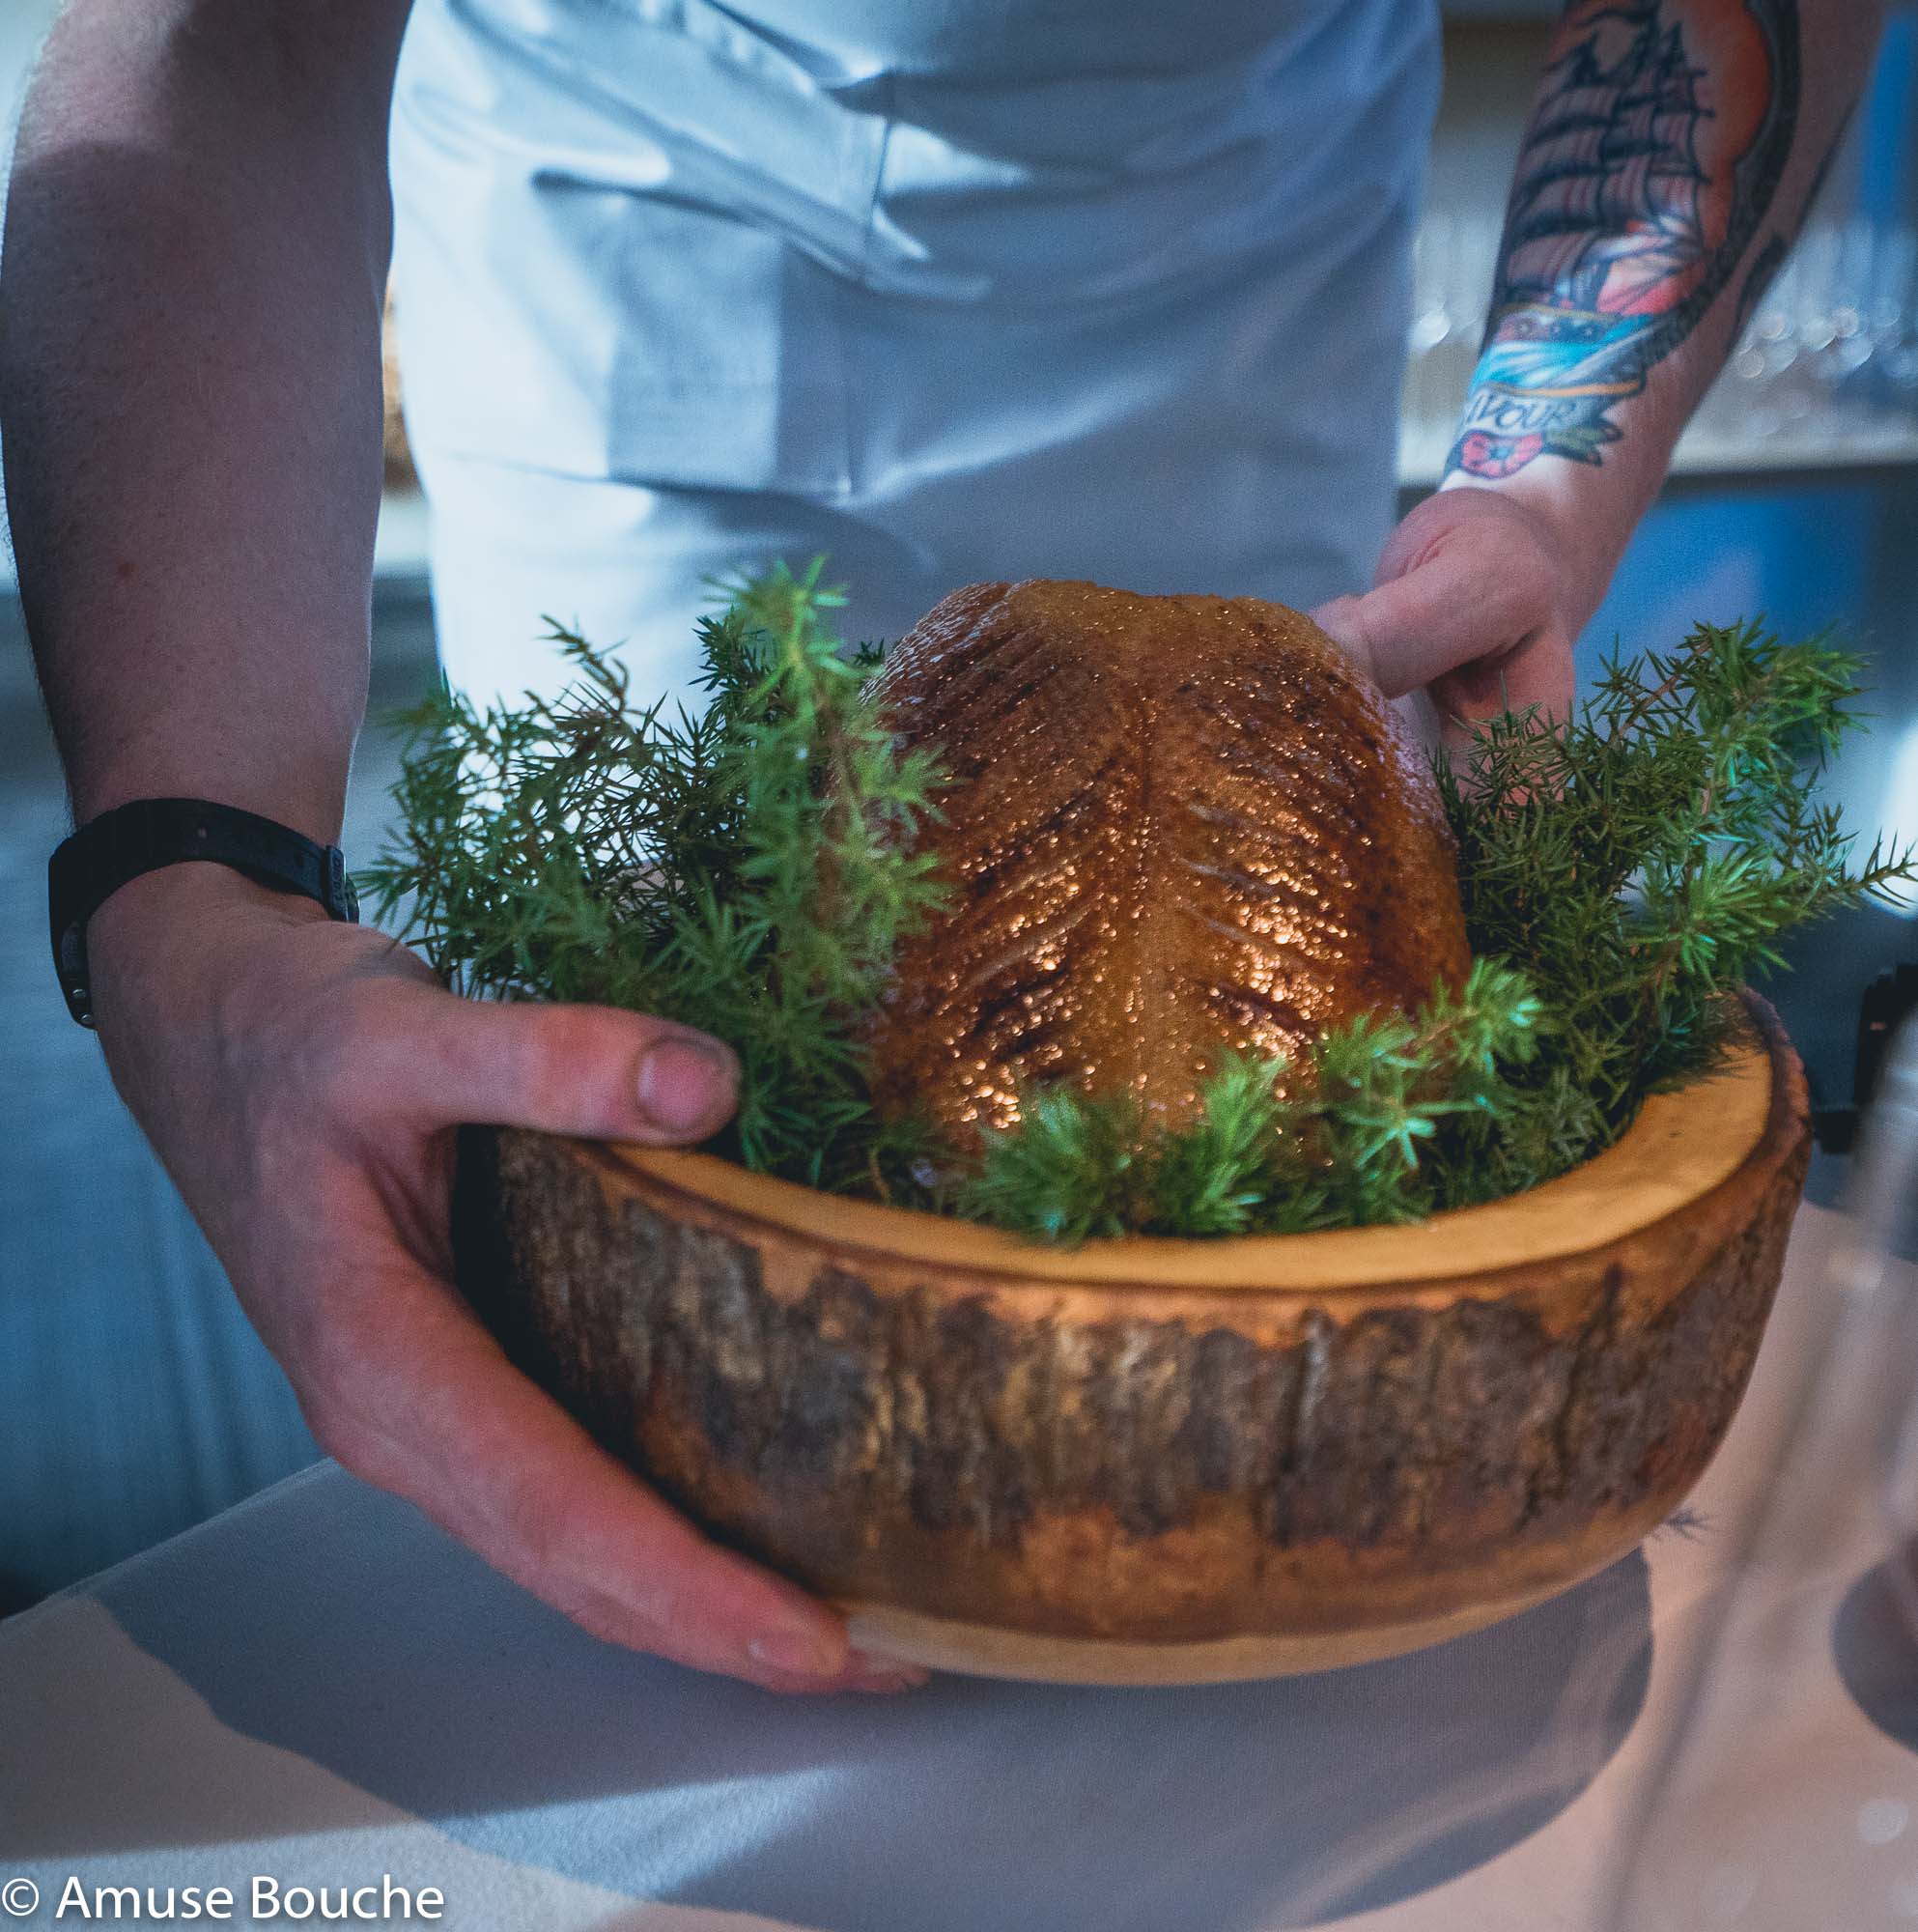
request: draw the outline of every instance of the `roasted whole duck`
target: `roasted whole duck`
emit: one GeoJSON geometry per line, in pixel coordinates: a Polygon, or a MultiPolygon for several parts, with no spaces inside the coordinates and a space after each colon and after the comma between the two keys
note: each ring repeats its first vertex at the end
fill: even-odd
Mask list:
{"type": "Polygon", "coordinates": [[[1461,978],[1470,962],[1450,836],[1424,754],[1376,688],[1308,617],[1275,603],[1197,595],[1144,596],[1075,581],[969,585],[945,597],[895,648],[875,693],[905,744],[935,747],[949,782],[921,839],[952,885],[949,906],[902,947],[893,990],[873,1034],[875,1091],[883,1107],[924,1112],[957,1145],[1017,1119],[1022,1091],[1064,1079],[1097,1091],[1130,1090],[1152,1118],[1178,1119],[1225,1048],[1284,1055],[1296,1066],[1318,1035],[1362,1011],[1414,1008],[1441,975],[1461,978]]]}

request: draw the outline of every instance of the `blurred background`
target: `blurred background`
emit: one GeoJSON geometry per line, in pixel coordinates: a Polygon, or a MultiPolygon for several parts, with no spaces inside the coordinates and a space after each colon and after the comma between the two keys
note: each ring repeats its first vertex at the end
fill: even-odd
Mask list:
{"type": "MultiPolygon", "coordinates": [[[[288,1388],[232,1303],[217,1266],[114,1094],[92,1037],[69,1022],[46,957],[44,859],[70,828],[61,779],[35,692],[10,564],[0,556],[0,1615],[191,1524],[312,1460],[317,1453],[288,1388]]],[[[1794,258],[1776,281],[1680,449],[1675,475],[1639,533],[1580,652],[1588,672],[1607,651],[1674,644],[1695,622],[1762,614],[1788,636],[1834,628],[1870,659],[1876,726],[1842,757],[1831,788],[1856,830],[1918,838],[1918,7],[1895,10],[1872,84],[1794,258]]],[[[1407,505],[1436,482],[1479,342],[1510,168],[1555,8],[1523,0],[1445,0],[1447,67],[1409,335],[1399,469],[1407,505]]],[[[1918,962],[1918,923],[1867,911],[1819,930],[1771,991],[1806,1057],[1822,1104],[1848,1100],[1860,995],[1874,976],[1899,961],[1918,962]]],[[[434,673],[424,565],[426,522],[394,414],[375,599],[373,719],[417,697],[434,673]]],[[[360,864],[380,845],[396,748],[376,721],[360,742],[344,841],[360,864]]],[[[55,0],[0,0],[0,99],[9,126],[55,0]]],[[[1827,1194],[1838,1182],[1827,1161],[1813,1183],[1827,1194]]]]}

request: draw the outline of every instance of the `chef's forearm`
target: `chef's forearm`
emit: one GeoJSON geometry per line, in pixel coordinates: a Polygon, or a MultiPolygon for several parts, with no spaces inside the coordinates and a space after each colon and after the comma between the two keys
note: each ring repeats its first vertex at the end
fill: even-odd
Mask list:
{"type": "Polygon", "coordinates": [[[405,0],[75,0],[56,28],[26,102],[8,207],[0,298],[0,397],[8,504],[28,627],[79,818],[142,794],[202,795],[269,813],[321,838],[337,835],[348,759],[365,702],[371,555],[381,475],[379,327],[390,228],[384,135],[405,0]]]}
{"type": "Polygon", "coordinates": [[[1514,176],[1485,346],[1448,465],[1446,483],[1508,489],[1579,532],[1592,557],[1594,600],[1635,524],[1662,482],[1676,441],[1794,237],[1859,92],[1876,41],[1882,8],[1860,0],[1573,0],[1556,36],[1514,176]]]}

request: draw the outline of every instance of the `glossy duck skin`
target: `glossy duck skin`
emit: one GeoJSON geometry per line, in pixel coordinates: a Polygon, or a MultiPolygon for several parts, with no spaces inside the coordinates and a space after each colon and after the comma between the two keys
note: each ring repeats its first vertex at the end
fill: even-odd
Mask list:
{"type": "Polygon", "coordinates": [[[950,906],[901,949],[894,989],[873,1037],[875,1089],[884,1107],[922,1110],[962,1147],[981,1125],[1011,1124],[1022,1087],[1061,1080],[1133,1094],[1157,1118],[1177,1119],[1225,1047],[1300,1058],[1322,1033],[1362,1011],[1416,1007],[1441,974],[1458,980],[1470,962],[1451,841],[1425,758],[1374,686],[1300,612],[1253,599],[1138,595],[1078,582],[971,585],[945,598],[894,649],[876,695],[906,744],[935,746],[950,781],[924,840],[954,888],[950,906]]]}

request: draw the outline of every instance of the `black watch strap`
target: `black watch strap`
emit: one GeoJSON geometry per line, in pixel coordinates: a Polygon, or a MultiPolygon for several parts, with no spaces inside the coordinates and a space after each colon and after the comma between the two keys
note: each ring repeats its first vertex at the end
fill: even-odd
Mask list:
{"type": "Polygon", "coordinates": [[[83,1026],[93,1026],[86,935],[92,914],[122,886],[149,871],[183,861],[209,861],[228,866],[269,889],[315,898],[336,922],[357,921],[358,900],[339,848],[323,845],[267,817],[231,807],[191,799],[161,798],[136,801],[99,814],[60,845],[49,860],[49,920],[54,961],[71,1015],[83,1026]]]}

